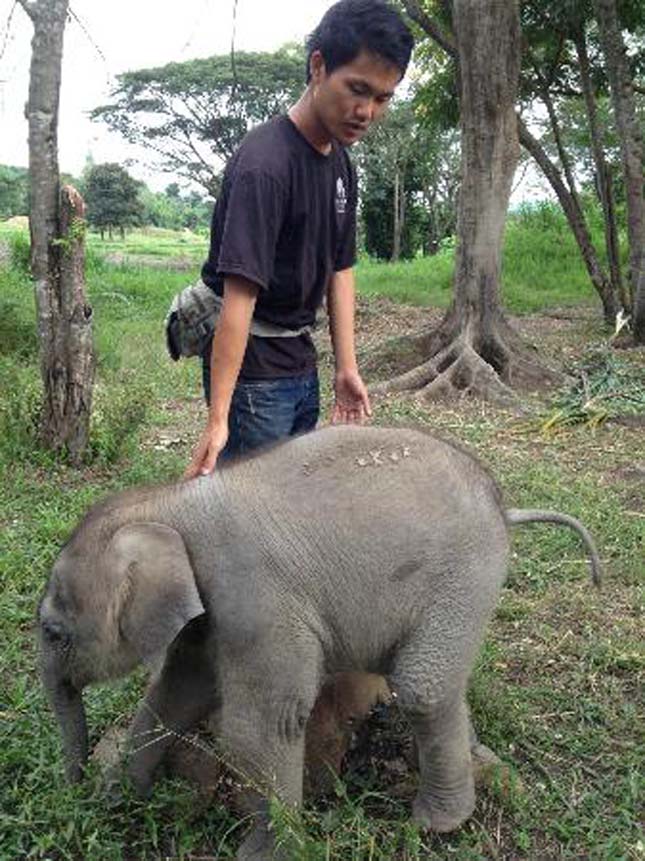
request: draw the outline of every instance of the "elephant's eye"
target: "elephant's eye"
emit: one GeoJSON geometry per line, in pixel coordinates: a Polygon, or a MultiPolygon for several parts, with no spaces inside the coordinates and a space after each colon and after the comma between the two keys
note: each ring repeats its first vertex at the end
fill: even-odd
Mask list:
{"type": "Polygon", "coordinates": [[[63,626],[58,623],[47,620],[41,622],[42,625],[43,633],[50,642],[61,643],[63,644],[69,641],[69,636],[63,627],[63,626]]]}

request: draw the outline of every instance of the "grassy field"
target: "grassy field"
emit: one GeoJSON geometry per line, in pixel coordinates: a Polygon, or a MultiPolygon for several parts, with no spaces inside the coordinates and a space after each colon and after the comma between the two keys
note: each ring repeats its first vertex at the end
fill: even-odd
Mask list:
{"type": "MultiPolygon", "coordinates": [[[[609,422],[596,428],[580,423],[544,434],[540,422],[567,399],[563,392],[532,401],[529,418],[475,403],[425,405],[397,398],[375,404],[375,422],[417,422],[469,446],[498,477],[509,505],[560,509],[582,519],[595,536],[607,575],[601,593],[591,589],[580,544],[568,531],[545,525],[516,529],[509,577],[472,679],[470,701],[481,738],[501,755],[518,781],[482,789],[474,818],[454,835],[428,838],[406,825],[415,778],[400,761],[407,732],[395,712],[386,726],[375,725],[376,755],[348,774],[332,798],[308,806],[299,820],[281,811],[276,828],[296,835],[301,861],[413,861],[454,858],[460,861],[582,859],[613,861],[644,859],[645,701],[644,695],[645,434],[642,426],[609,422]]],[[[24,238],[12,239],[14,254],[0,253],[0,461],[3,475],[0,496],[0,861],[17,859],[93,861],[232,858],[244,826],[227,806],[225,793],[208,799],[183,782],[162,780],[146,803],[127,796],[117,806],[107,804],[96,765],[81,787],[65,786],[57,733],[37,677],[33,614],[50,566],[75,523],[90,504],[112,490],[143,482],[160,482],[180,476],[204,417],[196,363],[171,363],[164,350],[162,322],[172,295],[198,273],[207,239],[183,235],[142,234],[109,244],[91,236],[88,275],[99,357],[90,458],[78,471],[40,449],[34,438],[39,399],[33,295],[24,267],[24,238]]],[[[607,351],[600,311],[560,223],[528,224],[520,217],[509,225],[504,272],[505,305],[516,315],[557,310],[558,318],[523,316],[520,327],[554,363],[570,365],[590,347],[607,351]]],[[[380,341],[385,317],[391,334],[436,308],[449,301],[452,255],[448,249],[436,258],[391,266],[362,260],[357,273],[361,293],[359,345],[365,357],[380,341]]],[[[88,717],[93,743],[112,725],[128,723],[145,681],[139,676],[88,691],[88,717]]],[[[642,352],[617,357],[632,379],[644,381],[642,352]]],[[[321,341],[325,404],[329,404],[329,348],[321,341]]]]}

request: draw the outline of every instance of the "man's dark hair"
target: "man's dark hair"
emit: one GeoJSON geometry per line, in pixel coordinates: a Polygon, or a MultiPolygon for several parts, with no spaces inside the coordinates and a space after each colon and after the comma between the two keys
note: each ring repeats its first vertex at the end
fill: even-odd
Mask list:
{"type": "Polygon", "coordinates": [[[311,79],[310,62],[312,53],[318,49],[323,56],[327,73],[331,73],[338,67],[350,63],[364,50],[381,58],[398,68],[403,78],[408,65],[413,46],[413,37],[398,12],[383,0],[341,0],[329,8],[316,28],[307,39],[307,82],[311,79]]]}

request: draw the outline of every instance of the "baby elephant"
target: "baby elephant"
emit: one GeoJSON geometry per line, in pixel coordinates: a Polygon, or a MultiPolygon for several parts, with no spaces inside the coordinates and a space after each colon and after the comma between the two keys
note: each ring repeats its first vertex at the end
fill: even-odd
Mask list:
{"type": "MultiPolygon", "coordinates": [[[[418,750],[420,783],[412,814],[421,827],[443,832],[457,828],[473,811],[475,804],[465,692],[469,674],[506,573],[509,524],[539,520],[562,522],[579,530],[591,554],[596,579],[599,561],[587,531],[571,517],[539,511],[505,511],[495,482],[470,455],[421,431],[382,428],[330,427],[292,440],[202,478],[171,486],[125,491],[94,507],[78,526],[56,562],[39,609],[43,680],[62,732],[68,778],[78,780],[87,757],[87,732],[81,692],[84,685],[125,674],[137,664],[165,654],[164,663],[132,725],[131,740],[148,739],[160,726],[181,733],[217,707],[221,716],[221,742],[232,764],[250,779],[257,792],[257,823],[239,850],[238,859],[279,858],[269,825],[268,800],[275,793],[286,803],[300,805],[303,785],[304,729],[324,679],[337,672],[355,671],[382,674],[411,722],[418,750]]],[[[138,789],[147,792],[172,733],[165,732],[158,744],[142,744],[132,755],[128,771],[138,789]]]]}

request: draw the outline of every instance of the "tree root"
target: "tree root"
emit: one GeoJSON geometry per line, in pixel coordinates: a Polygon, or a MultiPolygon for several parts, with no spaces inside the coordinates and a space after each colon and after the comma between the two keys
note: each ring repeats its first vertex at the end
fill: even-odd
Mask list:
{"type": "Polygon", "coordinates": [[[424,336],[427,360],[416,367],[390,379],[370,386],[370,394],[377,396],[408,392],[413,392],[424,401],[472,397],[504,405],[518,404],[514,388],[539,388],[560,380],[562,376],[539,361],[536,350],[525,345],[518,334],[500,314],[484,336],[473,319],[460,326],[448,316],[439,328],[424,336]]]}

